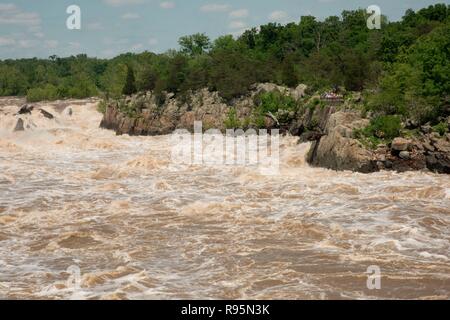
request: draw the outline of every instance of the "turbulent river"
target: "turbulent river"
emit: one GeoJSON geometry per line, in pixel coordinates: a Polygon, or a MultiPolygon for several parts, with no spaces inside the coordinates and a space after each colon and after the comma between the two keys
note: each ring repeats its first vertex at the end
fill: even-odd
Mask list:
{"type": "Polygon", "coordinates": [[[101,117],[94,102],[72,104],[73,115],[48,105],[45,109],[56,116],[51,121],[36,111],[27,116],[32,129],[21,132],[12,132],[17,121],[17,106],[2,105],[0,112],[0,298],[7,299],[266,299],[360,299],[393,298],[450,299],[450,180],[448,176],[422,172],[398,173],[384,172],[367,175],[348,172],[337,172],[310,167],[303,161],[310,145],[299,145],[293,136],[280,139],[281,169],[278,176],[264,176],[251,167],[225,166],[212,168],[199,166],[176,172],[167,169],[170,158],[170,137],[139,137],[117,136],[111,131],[99,129],[101,117]],[[368,290],[368,266],[379,266],[381,273],[381,290],[368,290]]]}

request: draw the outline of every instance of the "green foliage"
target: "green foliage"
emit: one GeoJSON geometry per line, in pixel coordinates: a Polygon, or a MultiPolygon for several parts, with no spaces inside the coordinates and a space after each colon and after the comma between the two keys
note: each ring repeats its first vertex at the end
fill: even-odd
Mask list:
{"type": "Polygon", "coordinates": [[[271,113],[276,114],[280,109],[290,111],[296,111],[297,107],[297,102],[293,98],[278,91],[273,91],[271,92],[267,92],[261,93],[255,97],[255,103],[258,107],[259,111],[264,114],[271,113]]]}
{"type": "Polygon", "coordinates": [[[193,56],[199,55],[205,53],[211,46],[210,39],[204,34],[203,34],[198,33],[193,35],[181,37],[179,40],[179,45],[181,46],[181,50],[182,52],[190,55],[193,56]]]}
{"type": "Polygon", "coordinates": [[[445,122],[440,122],[440,123],[433,127],[433,131],[438,133],[439,135],[443,136],[447,133],[449,132],[449,128],[447,123],[445,122]]]}
{"type": "Polygon", "coordinates": [[[46,100],[56,100],[59,98],[58,91],[56,87],[50,84],[48,84],[42,87],[29,89],[27,93],[27,101],[32,102],[36,102],[46,100]]]}
{"type": "Polygon", "coordinates": [[[125,95],[131,95],[137,92],[135,81],[135,78],[133,69],[129,66],[127,66],[127,75],[124,87],[123,88],[122,93],[125,95]]]}
{"type": "Polygon", "coordinates": [[[282,93],[278,91],[273,91],[271,92],[264,92],[259,94],[254,98],[254,102],[257,107],[254,112],[253,117],[255,126],[259,128],[265,127],[265,117],[269,116],[277,119],[280,124],[286,123],[290,121],[292,116],[294,115],[298,108],[298,104],[296,100],[289,96],[282,93]]]}
{"type": "Polygon", "coordinates": [[[236,109],[235,108],[231,108],[228,113],[227,117],[225,120],[224,124],[227,129],[237,129],[242,128],[242,124],[237,115],[236,109]]]}
{"type": "Polygon", "coordinates": [[[122,95],[142,91],[153,90],[158,98],[156,103],[161,104],[165,101],[165,92],[172,92],[180,96],[186,96],[189,91],[205,87],[218,91],[222,98],[228,101],[247,94],[252,85],[259,82],[270,82],[294,88],[299,83],[306,83],[313,91],[338,86],[351,90],[371,89],[376,93],[368,97],[367,110],[383,115],[397,114],[402,116],[436,124],[439,117],[448,114],[447,101],[450,90],[449,54],[450,40],[450,5],[438,4],[416,11],[408,10],[401,21],[389,22],[384,17],[382,30],[369,30],[366,26],[367,13],[363,10],[343,11],[340,17],[334,16],[321,20],[311,16],[302,16],[299,22],[283,25],[272,23],[248,30],[236,39],[229,35],[219,37],[212,43],[206,35],[199,33],[179,38],[180,49],[160,54],[145,52],[138,54],[126,53],[109,60],[88,58],[85,54],[63,58],[52,56],[47,59],[0,60],[0,95],[27,95],[30,99],[81,98],[103,93],[109,98],[120,99],[122,95]]]}
{"type": "Polygon", "coordinates": [[[387,116],[380,116],[373,118],[368,126],[362,129],[358,130],[354,130],[354,137],[360,139],[365,144],[374,147],[383,142],[390,141],[399,136],[402,128],[401,119],[397,116],[389,115],[387,116]]]}
{"type": "Polygon", "coordinates": [[[106,113],[107,105],[108,107],[108,102],[104,99],[100,101],[97,107],[97,109],[100,113],[104,114],[106,113]]]}
{"type": "Polygon", "coordinates": [[[369,104],[369,109],[387,114],[399,114],[423,123],[430,121],[435,122],[438,117],[447,115],[445,111],[446,100],[450,89],[450,53],[448,49],[450,45],[450,24],[447,24],[437,28],[418,39],[405,53],[400,55],[387,73],[381,80],[380,85],[381,89],[379,93],[373,96],[369,104]]]}

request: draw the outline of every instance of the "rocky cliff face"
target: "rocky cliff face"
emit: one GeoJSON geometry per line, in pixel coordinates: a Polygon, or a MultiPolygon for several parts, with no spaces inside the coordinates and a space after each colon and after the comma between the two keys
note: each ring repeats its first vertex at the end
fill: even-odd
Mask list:
{"type": "MultiPolygon", "coordinates": [[[[172,94],[163,94],[162,100],[150,92],[133,96],[128,98],[122,102],[108,104],[101,126],[103,128],[115,130],[118,135],[126,134],[133,135],[162,135],[171,133],[177,129],[193,130],[194,121],[203,121],[203,129],[214,128],[222,131],[226,129],[226,121],[231,109],[236,110],[236,118],[241,119],[251,117],[254,107],[254,97],[261,92],[269,92],[277,90],[296,99],[300,99],[305,94],[306,86],[301,85],[296,89],[290,89],[270,84],[259,84],[254,87],[250,95],[242,97],[228,104],[215,92],[211,92],[206,89],[200,90],[178,99],[172,94]],[[136,110],[135,114],[130,114],[129,110],[136,110]]],[[[267,115],[266,126],[270,128],[275,126],[274,119],[267,115]]]]}
{"type": "MultiPolygon", "coordinates": [[[[307,160],[311,165],[336,170],[348,170],[367,173],[383,170],[392,170],[401,171],[429,169],[441,173],[450,173],[450,134],[442,137],[435,133],[423,131],[420,136],[410,139],[396,138],[391,145],[381,145],[375,150],[370,149],[354,138],[354,130],[364,128],[369,124],[369,120],[361,117],[360,113],[349,108],[328,104],[322,105],[311,108],[299,108],[297,112],[287,114],[266,114],[263,125],[267,129],[279,128],[284,133],[300,136],[300,141],[313,141],[307,160]],[[277,119],[280,115],[285,119],[282,123],[277,119]]],[[[163,99],[154,95],[150,92],[136,95],[108,105],[101,124],[102,128],[115,130],[118,135],[126,134],[133,135],[163,135],[172,133],[175,129],[186,129],[192,131],[194,127],[194,121],[202,121],[204,130],[212,128],[224,131],[231,110],[235,110],[235,117],[240,120],[251,118],[255,110],[255,97],[262,92],[278,91],[298,101],[305,96],[306,86],[300,85],[294,90],[272,84],[257,84],[249,95],[237,99],[231,103],[227,103],[215,92],[210,92],[205,88],[180,99],[171,94],[164,94],[163,99]]]]}
{"type": "Polygon", "coordinates": [[[324,134],[315,140],[308,155],[308,162],[312,165],[337,170],[348,170],[366,173],[375,172],[381,170],[394,170],[400,172],[415,170],[424,170],[428,169],[433,172],[450,174],[450,134],[442,136],[436,133],[421,132],[418,136],[410,139],[398,138],[394,139],[390,145],[380,145],[374,150],[366,147],[358,140],[353,137],[354,130],[368,126],[369,120],[362,118],[359,113],[351,111],[340,111],[331,115],[328,119],[324,134]]]}
{"type": "Polygon", "coordinates": [[[324,135],[314,142],[311,148],[307,159],[310,164],[335,170],[349,170],[367,173],[377,171],[376,163],[373,152],[367,149],[357,140],[353,138],[353,130],[362,128],[368,125],[369,121],[361,118],[359,114],[355,112],[338,112],[331,115],[326,123],[324,135]]]}

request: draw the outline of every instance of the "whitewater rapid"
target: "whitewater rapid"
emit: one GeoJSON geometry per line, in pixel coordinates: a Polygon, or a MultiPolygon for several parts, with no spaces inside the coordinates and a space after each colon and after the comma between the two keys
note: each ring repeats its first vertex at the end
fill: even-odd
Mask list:
{"type": "Polygon", "coordinates": [[[448,176],[422,172],[403,173],[381,172],[368,175],[311,168],[304,161],[309,144],[298,144],[294,136],[280,139],[281,170],[278,176],[263,176],[255,168],[234,166],[211,167],[197,166],[176,172],[167,169],[170,162],[170,136],[140,137],[117,136],[111,131],[99,129],[101,117],[94,101],[67,103],[63,107],[49,104],[41,107],[54,115],[55,119],[48,119],[36,110],[30,115],[21,116],[30,127],[23,132],[13,132],[17,119],[18,104],[13,100],[0,105],[0,298],[146,299],[324,299],[395,298],[448,299],[450,295],[450,180],[448,176]],[[376,265],[381,269],[381,290],[367,289],[367,267],[376,265]]]}

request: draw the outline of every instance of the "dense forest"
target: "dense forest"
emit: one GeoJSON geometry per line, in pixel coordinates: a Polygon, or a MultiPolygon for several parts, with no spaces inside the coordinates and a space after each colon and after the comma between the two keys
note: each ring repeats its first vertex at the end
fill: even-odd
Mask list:
{"type": "Polygon", "coordinates": [[[408,10],[399,22],[389,22],[384,16],[381,30],[369,30],[366,25],[368,16],[365,10],[343,11],[340,17],[333,16],[321,21],[311,16],[303,16],[299,22],[283,25],[271,23],[246,31],[236,39],[227,34],[212,41],[203,33],[179,38],[180,49],[160,54],[145,52],[138,54],[127,53],[109,60],[93,58],[81,55],[64,58],[52,56],[47,59],[0,60],[0,96],[26,95],[29,101],[50,100],[61,98],[80,98],[97,95],[113,98],[143,90],[153,90],[157,93],[167,91],[181,96],[189,91],[205,87],[218,91],[224,99],[229,100],[246,93],[252,84],[260,82],[269,82],[292,87],[304,82],[314,91],[340,87],[350,91],[363,91],[368,95],[367,108],[373,111],[406,116],[422,123],[430,120],[436,122],[438,118],[449,114],[450,71],[450,6],[439,4],[418,11],[408,10]]]}

